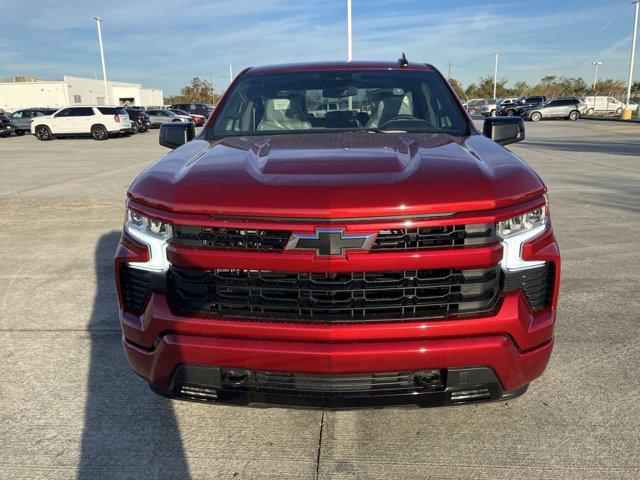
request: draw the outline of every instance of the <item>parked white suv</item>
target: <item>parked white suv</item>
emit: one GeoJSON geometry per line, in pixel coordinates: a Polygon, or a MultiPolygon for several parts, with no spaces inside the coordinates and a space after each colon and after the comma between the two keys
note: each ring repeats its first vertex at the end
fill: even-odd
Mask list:
{"type": "Polygon", "coordinates": [[[90,135],[96,140],[106,140],[111,134],[126,134],[131,133],[131,123],[126,111],[123,107],[103,106],[75,106],[61,109],[50,115],[38,117],[31,123],[31,132],[40,140],[50,140],[58,136],[71,136],[90,135]]]}

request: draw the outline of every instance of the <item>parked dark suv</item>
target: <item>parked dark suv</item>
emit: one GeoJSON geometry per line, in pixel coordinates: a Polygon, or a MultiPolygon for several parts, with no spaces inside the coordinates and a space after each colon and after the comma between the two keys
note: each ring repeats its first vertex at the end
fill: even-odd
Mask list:
{"type": "Polygon", "coordinates": [[[202,103],[185,103],[181,104],[175,104],[170,106],[170,109],[178,109],[183,110],[190,115],[194,114],[206,116],[204,117],[208,118],[213,111],[212,107],[206,104],[202,103]]]}
{"type": "Polygon", "coordinates": [[[132,108],[125,108],[132,124],[132,129],[134,126],[137,130],[137,132],[145,132],[151,128],[151,124],[149,116],[145,112],[138,109],[132,108]]]}
{"type": "Polygon", "coordinates": [[[11,133],[15,131],[15,127],[10,118],[4,114],[0,114],[0,137],[7,137],[11,135],[11,133]]]}
{"type": "Polygon", "coordinates": [[[525,96],[518,98],[515,102],[501,106],[501,107],[497,114],[503,116],[518,116],[526,109],[537,106],[541,104],[546,101],[546,96],[525,96]]]}

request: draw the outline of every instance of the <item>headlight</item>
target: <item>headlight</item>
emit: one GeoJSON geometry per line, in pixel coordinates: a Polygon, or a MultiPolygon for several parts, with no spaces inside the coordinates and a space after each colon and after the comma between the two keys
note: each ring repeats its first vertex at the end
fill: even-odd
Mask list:
{"type": "Polygon", "coordinates": [[[503,246],[503,258],[501,264],[502,268],[507,271],[521,270],[536,267],[544,264],[544,261],[530,261],[522,259],[521,253],[523,244],[544,232],[547,227],[548,221],[548,209],[546,204],[542,206],[520,215],[498,222],[496,230],[503,246]]]}
{"type": "Polygon", "coordinates": [[[521,215],[516,216],[503,221],[499,222],[497,228],[497,234],[503,239],[529,231],[541,226],[546,225],[547,219],[547,206],[545,205],[521,215]]]}
{"type": "Polygon", "coordinates": [[[126,226],[129,230],[134,229],[139,231],[142,233],[150,233],[165,238],[170,238],[172,235],[172,228],[171,224],[149,217],[143,215],[131,209],[127,209],[127,215],[126,226]]]}
{"type": "Polygon", "coordinates": [[[173,233],[173,228],[171,224],[154,218],[143,215],[131,209],[127,209],[126,219],[124,226],[125,231],[138,240],[148,246],[149,252],[149,261],[145,262],[128,262],[131,267],[152,271],[163,272],[168,269],[169,265],[166,253],[166,246],[173,233]]]}

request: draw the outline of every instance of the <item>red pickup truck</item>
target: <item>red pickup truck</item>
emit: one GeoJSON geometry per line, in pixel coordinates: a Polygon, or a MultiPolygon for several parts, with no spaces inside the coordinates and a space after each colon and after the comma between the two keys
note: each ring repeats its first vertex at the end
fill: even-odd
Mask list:
{"type": "Polygon", "coordinates": [[[159,143],[174,149],[141,173],[128,190],[126,221],[114,262],[124,349],[134,371],[147,380],[155,392],[174,398],[214,402],[341,407],[409,404],[431,406],[509,399],[524,393],[530,382],[543,373],[551,354],[560,274],[559,252],[551,227],[545,186],[536,172],[503,146],[524,139],[524,125],[519,117],[486,118],[483,132],[478,131],[448,83],[432,65],[401,62],[343,62],[284,65],[246,69],[236,78],[197,137],[192,124],[162,124],[159,143]]]}

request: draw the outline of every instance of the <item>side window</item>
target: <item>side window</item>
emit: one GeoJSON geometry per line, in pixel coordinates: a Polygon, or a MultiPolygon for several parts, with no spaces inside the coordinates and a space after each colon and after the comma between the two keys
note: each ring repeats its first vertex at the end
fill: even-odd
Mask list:
{"type": "Polygon", "coordinates": [[[11,116],[11,118],[22,118],[27,116],[23,113],[27,113],[22,111],[16,111],[18,112],[14,112],[11,116]]]}
{"type": "Polygon", "coordinates": [[[55,116],[56,117],[67,117],[72,116],[72,110],[74,110],[70,108],[66,108],[58,112],[55,116]]]}
{"type": "Polygon", "coordinates": [[[77,107],[70,109],[73,111],[70,116],[80,117],[81,116],[90,116],[94,115],[93,109],[90,107],[77,107]]]}

